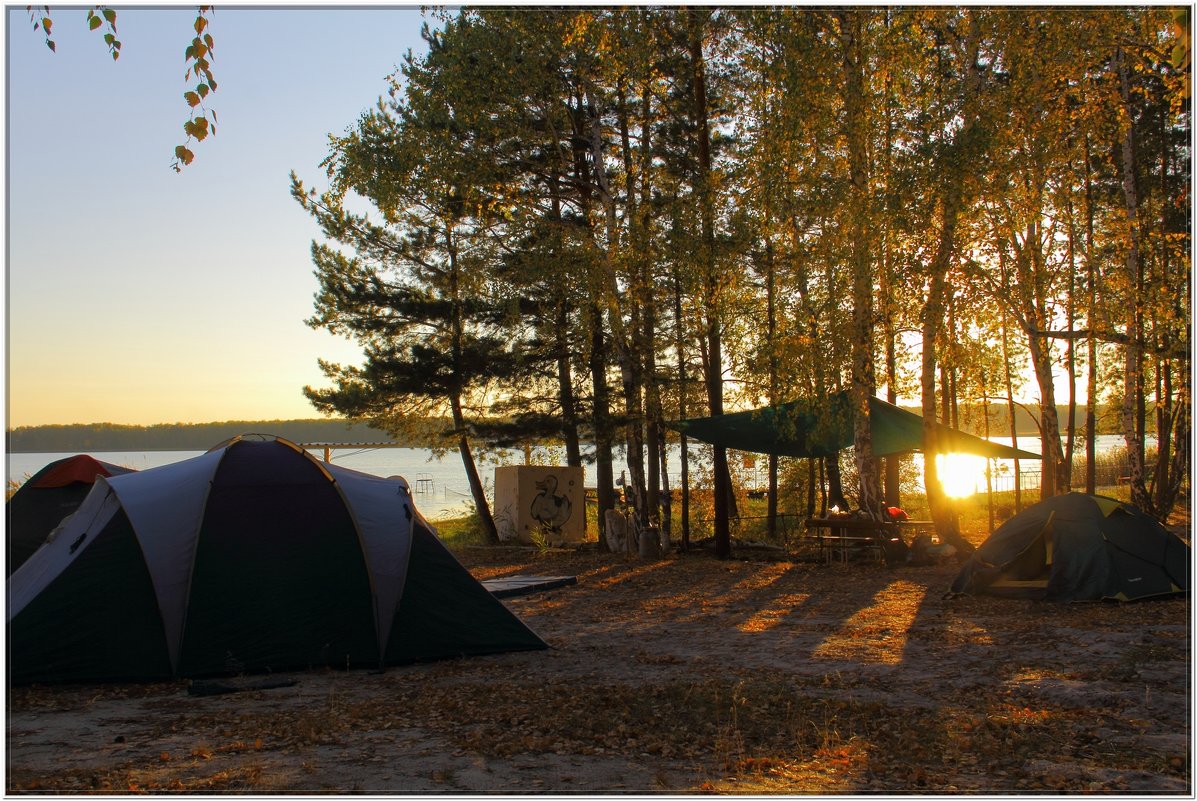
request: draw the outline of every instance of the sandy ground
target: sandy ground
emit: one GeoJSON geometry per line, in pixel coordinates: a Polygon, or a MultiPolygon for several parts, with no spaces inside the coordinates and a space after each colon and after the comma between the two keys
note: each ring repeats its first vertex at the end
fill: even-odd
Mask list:
{"type": "Polygon", "coordinates": [[[821,565],[689,555],[646,561],[594,553],[472,549],[461,558],[480,579],[514,574],[577,575],[578,585],[507,602],[553,649],[387,669],[385,673],[321,671],[286,674],[293,686],[205,697],[191,696],[186,682],[145,686],[24,688],[8,693],[6,787],[8,793],[106,793],[626,794],[719,792],[764,794],[957,793],[1191,794],[1191,627],[1188,601],[1062,605],[980,598],[944,599],[957,565],[889,568],[874,564],[821,565]]]}

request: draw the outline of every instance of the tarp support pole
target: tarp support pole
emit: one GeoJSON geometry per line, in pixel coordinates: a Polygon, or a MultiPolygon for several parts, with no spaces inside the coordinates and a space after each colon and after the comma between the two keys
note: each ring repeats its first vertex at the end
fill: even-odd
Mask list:
{"type": "Polygon", "coordinates": [[[995,518],[993,496],[993,486],[992,477],[994,469],[994,459],[991,458],[986,461],[986,475],[989,527],[989,533],[992,534],[995,526],[995,518]]]}

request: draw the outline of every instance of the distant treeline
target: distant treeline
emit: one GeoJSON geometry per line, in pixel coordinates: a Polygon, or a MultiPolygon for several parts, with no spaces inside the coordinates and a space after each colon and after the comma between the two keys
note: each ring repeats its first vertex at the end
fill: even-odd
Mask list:
{"type": "MultiPolygon", "coordinates": [[[[339,420],[313,419],[308,420],[232,421],[192,424],[175,423],[144,426],[103,423],[20,427],[7,431],[7,448],[9,452],[52,452],[206,450],[232,437],[249,433],[277,435],[298,443],[374,443],[391,441],[390,435],[366,425],[339,420]]],[[[421,443],[410,443],[418,448],[421,443]]]]}
{"type": "MultiPolygon", "coordinates": [[[[1119,408],[1108,404],[1098,404],[1096,412],[1096,435],[1121,434],[1119,408]]],[[[989,424],[988,437],[1010,437],[1008,408],[1004,401],[989,403],[989,424]]],[[[985,435],[983,410],[979,405],[961,406],[958,413],[959,429],[981,436],[985,435]]],[[[1037,420],[1024,406],[1016,405],[1016,423],[1019,436],[1039,436],[1037,420]]],[[[1074,420],[1076,436],[1081,437],[1085,426],[1086,410],[1084,404],[1078,404],[1074,420]]],[[[1057,411],[1062,441],[1066,434],[1068,422],[1068,405],[1057,405],[1057,411]]],[[[1148,432],[1154,432],[1153,420],[1148,414],[1148,432]]],[[[908,408],[918,414],[918,408],[908,408]]],[[[1037,418],[1038,407],[1034,410],[1037,418]]]]}

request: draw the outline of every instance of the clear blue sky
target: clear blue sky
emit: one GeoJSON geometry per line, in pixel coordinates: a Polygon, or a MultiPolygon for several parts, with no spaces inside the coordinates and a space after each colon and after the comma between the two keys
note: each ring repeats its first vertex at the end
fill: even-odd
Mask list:
{"type": "Polygon", "coordinates": [[[289,172],[294,169],[308,185],[325,185],[319,164],[327,153],[328,134],[343,132],[386,91],[386,79],[409,49],[423,53],[418,7],[216,9],[209,29],[216,43],[212,69],[219,86],[207,103],[219,117],[218,134],[193,148],[197,160],[179,175],[169,169],[187,117],[184,50],[194,34],[195,7],[117,7],[121,58],[113,63],[98,32],[87,31],[86,9],[51,5],[57,51],[51,53],[23,5],[5,8],[7,63],[6,256],[7,426],[86,422],[145,424],[318,416],[301,394],[302,385],[323,383],[316,358],[357,363],[359,350],[349,342],[306,327],[316,286],[309,250],[318,228],[289,195],[289,172]]]}

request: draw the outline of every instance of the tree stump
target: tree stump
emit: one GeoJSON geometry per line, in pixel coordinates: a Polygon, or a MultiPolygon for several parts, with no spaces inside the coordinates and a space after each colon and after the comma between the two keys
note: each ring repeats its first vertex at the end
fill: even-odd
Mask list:
{"type": "Polygon", "coordinates": [[[661,554],[660,541],[660,533],[658,529],[652,526],[641,528],[634,515],[631,520],[631,524],[637,531],[637,536],[639,543],[639,554],[640,558],[652,559],[659,558],[661,554]]]}
{"type": "Polygon", "coordinates": [[[628,527],[627,520],[622,513],[614,509],[609,509],[605,511],[604,522],[605,537],[608,547],[612,553],[626,553],[628,549],[628,527]]]}

